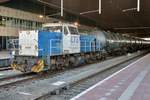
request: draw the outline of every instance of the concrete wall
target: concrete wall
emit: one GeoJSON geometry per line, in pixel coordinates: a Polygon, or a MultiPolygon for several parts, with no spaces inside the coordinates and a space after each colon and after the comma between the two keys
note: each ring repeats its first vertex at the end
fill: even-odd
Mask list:
{"type": "MultiPolygon", "coordinates": [[[[40,18],[39,16],[41,15],[32,13],[19,10],[6,7],[2,6],[0,6],[0,16],[4,16],[9,17],[20,19],[32,21],[44,23],[47,22],[52,22],[57,20],[55,19],[46,17],[40,18]]],[[[0,26],[0,36],[18,36],[18,31],[20,30],[24,30],[26,29],[22,29],[19,27],[4,26],[0,26]]]]}

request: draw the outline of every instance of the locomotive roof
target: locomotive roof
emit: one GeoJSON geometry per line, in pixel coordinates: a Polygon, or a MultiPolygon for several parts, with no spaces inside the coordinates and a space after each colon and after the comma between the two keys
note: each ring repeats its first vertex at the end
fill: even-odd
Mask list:
{"type": "Polygon", "coordinates": [[[60,26],[69,26],[77,28],[77,26],[73,24],[65,23],[47,23],[42,25],[44,26],[42,27],[47,27],[60,26]]]}

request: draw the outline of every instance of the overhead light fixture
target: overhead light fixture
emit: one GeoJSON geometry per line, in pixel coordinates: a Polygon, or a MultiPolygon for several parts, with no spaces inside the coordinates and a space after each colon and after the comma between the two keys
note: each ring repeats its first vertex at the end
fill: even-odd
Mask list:
{"type": "Polygon", "coordinates": [[[40,18],[41,18],[45,17],[42,15],[37,16],[40,18]]]}
{"type": "Polygon", "coordinates": [[[80,24],[78,22],[74,22],[74,25],[77,26],[80,24]]]}
{"type": "Polygon", "coordinates": [[[150,38],[141,38],[145,40],[150,40],[150,38]]]}
{"type": "Polygon", "coordinates": [[[3,18],[1,19],[4,21],[7,19],[3,18]]]}
{"type": "Polygon", "coordinates": [[[96,13],[100,10],[90,10],[92,11],[81,12],[80,15],[82,15],[92,13],[96,13]]]}
{"type": "Polygon", "coordinates": [[[122,10],[122,12],[133,11],[138,9],[136,8],[128,8],[130,9],[126,9],[122,10]]]}

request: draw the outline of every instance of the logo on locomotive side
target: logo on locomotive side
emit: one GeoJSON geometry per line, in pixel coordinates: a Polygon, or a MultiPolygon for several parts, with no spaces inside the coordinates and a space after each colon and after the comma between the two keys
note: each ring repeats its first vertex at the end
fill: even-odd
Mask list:
{"type": "Polygon", "coordinates": [[[79,36],[71,36],[71,42],[72,44],[76,44],[79,43],[79,36]]]}

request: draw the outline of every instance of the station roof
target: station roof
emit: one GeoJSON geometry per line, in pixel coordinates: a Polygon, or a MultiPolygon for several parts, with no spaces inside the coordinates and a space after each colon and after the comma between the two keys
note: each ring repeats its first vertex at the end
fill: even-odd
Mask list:
{"type": "MultiPolygon", "coordinates": [[[[102,4],[102,13],[100,14],[98,14],[98,12],[89,13],[81,15],[81,13],[85,12],[98,10],[99,6],[99,0],[63,0],[64,2],[64,17],[68,18],[69,14],[73,15],[76,20],[80,22],[80,21],[84,23],[84,22],[93,25],[98,26],[103,29],[106,30],[114,31],[115,32],[126,33],[137,36],[142,37],[150,37],[150,20],[149,22],[150,14],[150,5],[149,7],[150,1],[148,0],[139,0],[140,1],[140,11],[138,12],[136,8],[137,8],[137,0],[101,0],[102,4]]],[[[34,3],[42,5],[41,6],[41,7],[45,6],[45,9],[43,10],[45,15],[49,15],[50,16],[54,14],[60,13],[60,1],[62,0],[18,0],[24,2],[30,1],[34,3]],[[52,11],[50,11],[50,8],[53,8],[52,11]]],[[[19,1],[17,0],[1,0],[1,2],[7,2],[5,3],[19,1]]],[[[56,16],[57,18],[59,17],[57,16],[56,16]]]]}

